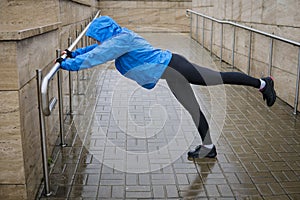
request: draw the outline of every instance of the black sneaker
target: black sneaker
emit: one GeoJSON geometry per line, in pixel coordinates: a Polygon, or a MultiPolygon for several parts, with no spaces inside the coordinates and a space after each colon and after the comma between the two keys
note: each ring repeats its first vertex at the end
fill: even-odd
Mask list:
{"type": "Polygon", "coordinates": [[[266,86],[262,89],[259,91],[261,91],[263,95],[263,99],[266,100],[268,106],[270,107],[275,103],[276,99],[276,93],[274,89],[274,85],[273,78],[271,77],[266,77],[261,79],[264,80],[266,82],[266,86]]]}
{"type": "Polygon", "coordinates": [[[217,155],[215,144],[212,149],[206,148],[205,146],[201,145],[200,145],[195,148],[197,149],[188,152],[188,157],[191,158],[215,158],[217,155]]]}

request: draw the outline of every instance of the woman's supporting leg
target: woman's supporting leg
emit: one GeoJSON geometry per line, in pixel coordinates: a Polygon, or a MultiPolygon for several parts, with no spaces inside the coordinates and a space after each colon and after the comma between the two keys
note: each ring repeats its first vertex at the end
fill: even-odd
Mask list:
{"type": "Polygon", "coordinates": [[[182,74],[175,70],[170,67],[168,67],[164,73],[162,78],[166,80],[169,87],[172,92],[177,99],[182,105],[190,114],[196,126],[201,137],[203,145],[207,145],[212,144],[212,142],[209,130],[209,126],[207,121],[201,110],[194,93],[190,85],[190,84],[182,74]]]}

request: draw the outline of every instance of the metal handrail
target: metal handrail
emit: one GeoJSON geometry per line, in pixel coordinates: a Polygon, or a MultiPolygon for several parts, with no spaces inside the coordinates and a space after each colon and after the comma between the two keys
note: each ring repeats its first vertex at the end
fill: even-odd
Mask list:
{"type": "MultiPolygon", "coordinates": [[[[228,25],[232,25],[234,28],[233,38],[232,53],[232,67],[234,67],[234,57],[235,39],[236,27],[246,30],[250,31],[250,41],[248,53],[248,75],[250,71],[251,47],[252,37],[252,33],[256,33],[270,38],[271,39],[270,43],[269,62],[269,68],[268,72],[270,76],[271,72],[272,63],[273,49],[273,39],[293,45],[298,47],[298,64],[297,71],[296,86],[294,104],[294,109],[293,114],[297,114],[297,110],[299,98],[299,93],[300,83],[299,85],[300,77],[300,42],[298,42],[288,39],[272,34],[262,31],[249,27],[236,23],[230,21],[220,20],[192,10],[188,9],[186,10],[186,14],[188,17],[190,13],[195,15],[197,16],[196,21],[198,27],[198,16],[204,17],[203,18],[203,25],[204,27],[204,19],[207,19],[212,21],[213,22],[211,23],[216,22],[221,24],[221,43],[220,48],[221,46],[220,57],[220,61],[222,64],[223,32],[223,25],[227,24],[228,25]]],[[[202,44],[204,47],[204,29],[203,27],[202,39],[203,44],[202,44]]],[[[211,34],[211,43],[210,50],[212,54],[212,32],[211,34]]],[[[191,35],[192,33],[192,17],[191,19],[190,25],[191,27],[191,35]]],[[[198,29],[197,27],[196,31],[197,39],[198,37],[198,29]]]]}
{"type": "MultiPolygon", "coordinates": [[[[54,98],[51,99],[50,104],[49,101],[48,86],[50,81],[56,73],[60,68],[60,64],[58,63],[56,63],[51,69],[44,77],[42,80],[41,87],[41,93],[42,109],[45,116],[49,116],[51,113],[55,104],[56,99],[54,98]]],[[[72,50],[82,38],[86,32],[89,27],[91,23],[91,21],[76,39],[67,49],[71,51],[73,51],[72,50]]],[[[96,14],[94,18],[95,20],[100,14],[100,9],[96,14]]],[[[64,59],[65,59],[67,55],[66,56],[65,54],[60,57],[64,59]]]]}
{"type": "Polygon", "coordinates": [[[272,38],[284,42],[300,47],[300,43],[295,41],[291,40],[278,36],[262,31],[249,27],[239,24],[229,21],[220,20],[206,15],[201,13],[199,13],[189,9],[186,10],[187,16],[189,12],[203,17],[213,21],[217,22],[221,24],[227,24],[231,25],[247,30],[272,38]]]}
{"type": "MultiPolygon", "coordinates": [[[[62,84],[62,70],[60,70],[60,64],[56,63],[46,75],[42,79],[42,70],[40,69],[36,70],[37,74],[37,82],[38,104],[39,111],[40,129],[41,137],[42,155],[43,169],[45,188],[45,195],[49,197],[52,193],[50,190],[50,184],[48,171],[48,167],[47,146],[46,133],[45,116],[49,116],[54,108],[58,100],[54,97],[52,97],[49,103],[48,86],[50,81],[54,76],[57,72],[58,93],[59,107],[60,135],[61,143],[61,147],[65,147],[64,139],[63,114],[63,107],[62,84]]],[[[68,49],[70,52],[81,40],[91,23],[91,21],[86,27],[70,46],[71,38],[68,39],[69,46],[68,49]]],[[[72,84],[71,75],[69,72],[69,76],[70,102],[70,115],[72,112],[72,107],[71,94],[72,84]]],[[[57,57],[61,56],[61,58],[66,58],[66,55],[61,55],[60,50],[57,50],[57,57]]],[[[100,14],[100,10],[99,10],[93,19],[96,19],[100,14]]]]}

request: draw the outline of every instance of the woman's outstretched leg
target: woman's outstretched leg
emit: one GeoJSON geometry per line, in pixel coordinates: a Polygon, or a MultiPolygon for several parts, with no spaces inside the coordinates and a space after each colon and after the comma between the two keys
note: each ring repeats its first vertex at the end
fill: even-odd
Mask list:
{"type": "Polygon", "coordinates": [[[185,58],[182,56],[177,54],[173,54],[171,61],[169,65],[172,68],[177,71],[184,76],[189,83],[197,85],[209,86],[213,85],[228,84],[241,85],[254,87],[260,90],[263,95],[263,99],[267,101],[267,106],[271,106],[275,103],[276,97],[276,93],[274,89],[274,83],[271,77],[268,77],[260,79],[255,78],[240,72],[219,72],[191,63],[185,58]]]}

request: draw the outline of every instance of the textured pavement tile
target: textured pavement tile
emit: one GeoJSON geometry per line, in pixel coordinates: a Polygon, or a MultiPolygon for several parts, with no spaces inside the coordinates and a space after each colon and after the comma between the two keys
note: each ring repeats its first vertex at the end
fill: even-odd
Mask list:
{"type": "Polygon", "coordinates": [[[224,175],[229,184],[238,183],[240,183],[240,181],[236,174],[234,173],[224,173],[224,175]]]}
{"type": "Polygon", "coordinates": [[[164,184],[162,185],[169,184],[175,184],[175,181],[174,174],[152,174],[151,176],[152,184],[155,184],[153,185],[157,184],[159,185],[164,184]]]}
{"type": "MultiPolygon", "coordinates": [[[[289,196],[287,195],[277,195],[275,196],[264,196],[264,199],[269,200],[290,200],[289,196]]],[[[292,197],[291,199],[293,199],[292,197]]]]}
{"type": "Polygon", "coordinates": [[[300,186],[300,182],[281,182],[280,184],[285,191],[289,194],[293,194],[295,193],[299,194],[300,192],[299,190],[300,186]]]}
{"type": "Polygon", "coordinates": [[[166,191],[165,186],[160,185],[156,185],[152,187],[153,191],[153,197],[154,199],[161,198],[165,198],[166,196],[166,191]]]}
{"type": "Polygon", "coordinates": [[[150,198],[152,197],[152,193],[150,192],[136,192],[138,191],[128,192],[126,191],[125,197],[128,198],[150,198]]]}
{"type": "Polygon", "coordinates": [[[282,188],[279,183],[269,183],[267,184],[268,186],[271,190],[274,195],[280,195],[285,193],[283,189],[282,188]]]}
{"type": "Polygon", "coordinates": [[[225,185],[219,184],[217,186],[219,192],[222,197],[234,197],[233,193],[229,185],[223,184],[225,185]]]}
{"type": "Polygon", "coordinates": [[[70,197],[96,197],[97,195],[97,190],[98,186],[73,186],[70,193],[70,197]]]}
{"type": "Polygon", "coordinates": [[[87,181],[88,174],[75,174],[75,177],[73,183],[75,185],[86,185],[86,181],[87,181]]]}
{"type": "Polygon", "coordinates": [[[259,195],[259,191],[256,188],[254,184],[250,183],[244,183],[240,184],[232,184],[230,185],[234,194],[236,195],[234,196],[257,196],[259,195]]]}
{"type": "Polygon", "coordinates": [[[235,173],[235,174],[238,179],[240,183],[252,183],[251,177],[250,177],[248,173],[244,172],[239,172],[235,173]]]}
{"type": "Polygon", "coordinates": [[[267,184],[256,184],[257,188],[261,195],[265,196],[269,196],[273,194],[272,190],[270,188],[267,184]]]}
{"type": "Polygon", "coordinates": [[[276,178],[275,180],[273,176],[270,172],[250,172],[249,175],[255,184],[256,183],[272,183],[276,182],[276,178]]]}
{"type": "Polygon", "coordinates": [[[166,189],[167,197],[170,198],[177,198],[179,197],[178,190],[176,185],[166,185],[166,189]]]}
{"type": "Polygon", "coordinates": [[[289,194],[288,196],[293,200],[295,200],[300,199],[300,194],[299,193],[297,194],[289,194]]]}
{"type": "Polygon", "coordinates": [[[125,195],[125,186],[112,186],[112,197],[113,199],[118,198],[119,198],[123,199],[125,195]]]}
{"type": "Polygon", "coordinates": [[[103,198],[111,198],[112,196],[112,186],[100,186],[98,192],[98,197],[103,198]]]}
{"type": "Polygon", "coordinates": [[[214,197],[220,197],[220,195],[219,191],[217,187],[217,185],[205,185],[205,190],[206,188],[207,195],[213,198],[214,197]]]}
{"type": "Polygon", "coordinates": [[[99,173],[97,174],[89,174],[87,178],[87,182],[86,185],[98,185],[99,183],[100,178],[100,174],[99,173]]]}
{"type": "Polygon", "coordinates": [[[187,179],[187,174],[176,174],[177,183],[180,184],[184,184],[182,185],[186,184],[189,184],[188,177],[187,179]]]}

